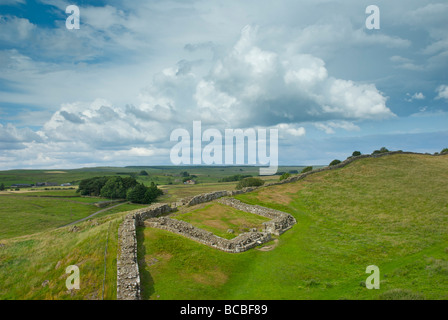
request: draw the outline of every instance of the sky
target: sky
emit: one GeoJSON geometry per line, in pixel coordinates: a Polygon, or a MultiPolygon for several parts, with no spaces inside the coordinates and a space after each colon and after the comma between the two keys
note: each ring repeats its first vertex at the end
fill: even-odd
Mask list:
{"type": "Polygon", "coordinates": [[[126,1],[0,0],[0,169],[58,168],[63,169],[99,166],[170,165],[170,151],[176,142],[170,141],[170,133],[179,128],[192,132],[193,121],[201,121],[203,130],[210,128],[224,133],[224,129],[278,129],[278,158],[280,165],[326,165],[334,159],[345,160],[354,150],[369,153],[384,146],[389,149],[427,153],[439,152],[448,145],[448,5],[446,1],[407,0],[385,1],[277,0],[184,0],[126,1]],[[379,8],[379,29],[368,29],[365,24],[371,13],[365,10],[372,3],[379,8]],[[66,29],[66,20],[72,15],[65,10],[70,5],[79,6],[79,29],[66,29]]]}

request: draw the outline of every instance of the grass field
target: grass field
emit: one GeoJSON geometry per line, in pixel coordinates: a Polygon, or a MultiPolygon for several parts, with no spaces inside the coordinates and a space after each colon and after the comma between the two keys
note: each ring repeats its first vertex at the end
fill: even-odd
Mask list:
{"type": "Polygon", "coordinates": [[[246,203],[257,204],[291,213],[297,219],[297,225],[279,237],[278,246],[271,251],[252,250],[238,254],[225,253],[163,230],[144,228],[138,229],[141,278],[144,298],[149,299],[403,299],[448,299],[448,156],[436,157],[420,155],[395,155],[374,159],[361,159],[341,169],[314,174],[299,182],[271,187],[236,197],[246,203]],[[379,290],[365,289],[366,269],[368,265],[377,265],[380,270],[381,286],[379,290]]]}
{"type": "MultiPolygon", "coordinates": [[[[0,194],[0,240],[20,236],[41,232],[63,226],[93,214],[102,209],[93,205],[93,203],[108,200],[103,198],[72,196],[76,195],[74,190],[58,191],[53,191],[17,193],[6,193],[0,194]]],[[[140,208],[145,206],[134,204],[125,204],[115,208],[98,214],[98,217],[135,209],[140,208]]]]}
{"type": "Polygon", "coordinates": [[[172,216],[172,218],[185,221],[199,228],[209,231],[222,238],[231,239],[244,232],[247,232],[254,227],[260,231],[262,230],[262,223],[269,221],[269,219],[261,216],[241,211],[217,202],[213,202],[202,207],[202,208],[172,216]],[[234,233],[227,233],[228,229],[233,229],[234,233]]]}
{"type": "Polygon", "coordinates": [[[68,227],[6,240],[1,240],[0,251],[0,300],[51,299],[103,299],[103,281],[105,273],[104,292],[104,299],[116,299],[116,279],[117,233],[118,227],[122,220],[123,213],[98,219],[95,219],[95,224],[90,221],[79,224],[77,232],[70,232],[68,227]],[[66,268],[71,265],[78,265],[80,274],[80,290],[67,291],[66,284],[67,275],[66,268]],[[107,255],[106,252],[106,240],[107,242],[107,255]]]}

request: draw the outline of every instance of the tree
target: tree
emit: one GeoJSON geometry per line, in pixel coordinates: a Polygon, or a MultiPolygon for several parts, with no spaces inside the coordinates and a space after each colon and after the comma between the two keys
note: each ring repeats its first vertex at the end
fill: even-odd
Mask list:
{"type": "Polygon", "coordinates": [[[280,176],[279,181],[280,181],[284,180],[290,177],[292,175],[289,173],[284,173],[280,176]]]}
{"type": "Polygon", "coordinates": [[[301,172],[301,173],[305,173],[313,170],[313,167],[312,166],[308,166],[304,168],[301,172]]]}
{"type": "Polygon", "coordinates": [[[76,192],[79,193],[84,196],[100,196],[100,194],[101,190],[108,180],[110,178],[106,177],[95,177],[93,178],[85,179],[80,182],[78,189],[76,192]]]}
{"type": "Polygon", "coordinates": [[[4,191],[5,189],[4,183],[3,182],[0,186],[0,191],[4,191]]]}
{"type": "Polygon", "coordinates": [[[243,179],[237,184],[236,189],[239,190],[246,187],[255,187],[260,186],[264,184],[264,182],[262,179],[253,177],[249,177],[243,179]]]}
{"type": "Polygon", "coordinates": [[[352,156],[356,157],[354,156],[360,156],[361,154],[361,152],[359,151],[354,151],[352,154],[352,156]]]}
{"type": "Polygon", "coordinates": [[[137,184],[136,186],[128,190],[126,197],[127,200],[132,202],[135,203],[144,203],[145,199],[145,194],[147,190],[147,187],[142,184],[137,184]]]}
{"type": "Polygon", "coordinates": [[[124,185],[123,180],[121,177],[111,177],[106,183],[101,190],[100,195],[103,197],[111,199],[126,199],[126,192],[127,190],[124,185]]]}
{"type": "Polygon", "coordinates": [[[448,153],[448,148],[444,148],[441,152],[442,153],[448,153]]]}
{"type": "Polygon", "coordinates": [[[188,172],[184,171],[185,172],[182,172],[179,174],[183,177],[189,177],[190,176],[188,172]]]}
{"type": "Polygon", "coordinates": [[[329,166],[333,166],[341,163],[341,161],[337,159],[333,160],[329,165],[329,166]]]}
{"type": "Polygon", "coordinates": [[[141,176],[148,176],[148,175],[147,171],[143,170],[141,170],[139,174],[141,176]]]}
{"type": "Polygon", "coordinates": [[[390,151],[386,148],[386,147],[382,147],[380,150],[376,150],[371,154],[377,154],[386,153],[390,151]]]}

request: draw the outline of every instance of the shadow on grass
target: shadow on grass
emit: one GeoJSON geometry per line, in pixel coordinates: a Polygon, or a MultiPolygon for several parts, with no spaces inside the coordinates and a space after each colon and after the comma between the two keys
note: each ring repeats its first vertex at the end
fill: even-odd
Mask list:
{"type": "Polygon", "coordinates": [[[140,275],[141,297],[142,300],[149,300],[151,295],[155,292],[154,287],[154,281],[149,271],[148,270],[148,266],[145,259],[146,253],[146,248],[144,244],[144,233],[145,227],[138,227],[136,231],[137,235],[137,254],[139,271],[140,275]]]}

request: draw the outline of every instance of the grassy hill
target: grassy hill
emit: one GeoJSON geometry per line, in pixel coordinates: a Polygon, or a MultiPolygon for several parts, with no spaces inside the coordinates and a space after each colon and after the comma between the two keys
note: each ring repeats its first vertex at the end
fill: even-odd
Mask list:
{"type": "MultiPolygon", "coordinates": [[[[374,159],[370,158],[358,160],[343,168],[310,175],[298,182],[265,188],[237,197],[242,201],[290,212],[297,219],[297,225],[278,238],[273,250],[265,251],[254,249],[238,254],[225,253],[163,230],[141,227],[138,231],[138,250],[144,298],[151,299],[386,299],[409,298],[448,299],[448,156],[395,155],[374,159]],[[367,290],[364,285],[367,276],[365,268],[373,264],[381,269],[381,290],[367,290]]],[[[32,193],[7,193],[0,195],[0,299],[89,299],[116,299],[116,274],[117,230],[127,210],[132,210],[136,206],[125,204],[77,225],[78,229],[58,226],[90,214],[94,208],[91,204],[99,199],[72,198],[72,191],[52,190],[32,193]],[[64,284],[68,276],[64,269],[70,265],[79,265],[81,290],[68,292],[64,284]]],[[[188,186],[180,185],[167,186],[168,194],[164,197],[173,201],[181,196],[233,187],[234,183],[215,183],[188,186]]],[[[199,212],[205,217],[226,222],[218,226],[224,234],[228,227],[233,227],[235,211],[217,211],[206,206],[199,212]]],[[[199,217],[192,214],[183,217],[200,225],[217,227],[209,221],[196,221],[199,217]]],[[[230,175],[234,169],[209,171],[212,179],[219,175],[230,175]]],[[[98,171],[93,171],[88,174],[97,175],[98,171]]],[[[203,175],[209,176],[204,168],[203,175]]]]}
{"type": "Polygon", "coordinates": [[[264,188],[255,192],[237,196],[239,200],[252,204],[258,204],[288,212],[296,218],[298,224],[281,236],[275,249],[270,251],[251,250],[240,254],[231,254],[219,251],[166,231],[147,228],[139,228],[139,252],[143,297],[151,299],[401,299],[448,299],[448,156],[405,155],[401,154],[377,158],[367,158],[356,161],[343,168],[314,174],[298,182],[264,188]],[[366,269],[368,265],[377,265],[380,270],[381,286],[379,290],[365,289],[366,269]]]}
{"type": "Polygon", "coordinates": [[[78,300],[87,299],[103,299],[116,299],[116,266],[118,227],[125,213],[118,213],[78,224],[76,231],[66,227],[0,241],[0,300],[47,299],[74,299],[78,300]],[[80,273],[80,290],[67,291],[66,280],[70,274],[66,274],[66,268],[71,265],[78,265],[80,273]],[[103,278],[105,280],[103,292],[103,278]]]}

